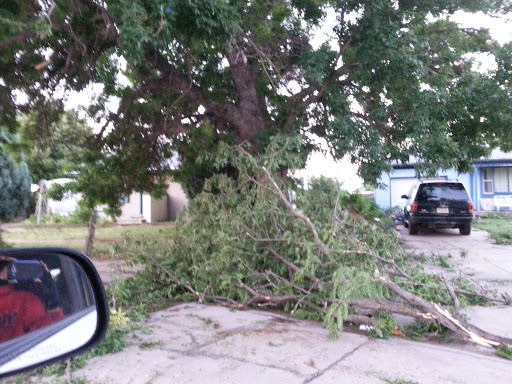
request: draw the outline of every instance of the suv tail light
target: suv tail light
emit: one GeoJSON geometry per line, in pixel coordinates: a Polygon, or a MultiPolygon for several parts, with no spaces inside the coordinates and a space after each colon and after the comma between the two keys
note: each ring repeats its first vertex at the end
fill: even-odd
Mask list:
{"type": "Polygon", "coordinates": [[[469,213],[473,213],[474,212],[474,208],[473,203],[469,202],[468,205],[468,211],[469,213]]]}
{"type": "Polygon", "coordinates": [[[411,211],[413,214],[417,214],[418,212],[418,205],[417,203],[413,203],[411,206],[411,211]]]}

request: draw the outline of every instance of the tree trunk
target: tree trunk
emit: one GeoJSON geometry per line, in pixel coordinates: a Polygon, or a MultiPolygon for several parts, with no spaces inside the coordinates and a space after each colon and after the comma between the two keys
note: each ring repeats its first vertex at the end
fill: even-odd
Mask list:
{"type": "Polygon", "coordinates": [[[242,49],[233,46],[226,56],[231,72],[235,89],[236,89],[238,98],[237,102],[238,106],[238,110],[236,114],[237,120],[235,125],[238,131],[236,141],[238,144],[246,142],[256,145],[256,136],[265,129],[265,121],[263,117],[257,89],[256,77],[242,49]]]}
{"type": "Polygon", "coordinates": [[[88,235],[86,241],[85,250],[85,254],[90,257],[92,256],[94,239],[96,227],[97,219],[97,215],[95,211],[96,210],[93,210],[89,221],[88,231],[88,235]]]}

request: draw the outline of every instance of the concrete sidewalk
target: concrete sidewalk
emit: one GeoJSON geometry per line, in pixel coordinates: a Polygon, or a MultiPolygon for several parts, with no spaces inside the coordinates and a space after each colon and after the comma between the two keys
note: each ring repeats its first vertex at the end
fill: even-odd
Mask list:
{"type": "Polygon", "coordinates": [[[512,362],[498,357],[489,349],[468,344],[438,344],[414,342],[397,338],[386,340],[371,339],[364,335],[345,332],[339,340],[329,340],[327,330],[320,323],[293,320],[288,317],[260,311],[233,311],[227,308],[193,303],[179,305],[153,314],[146,322],[149,332],[137,332],[131,339],[129,348],[120,353],[92,359],[86,368],[75,372],[73,377],[83,377],[90,383],[132,384],[203,383],[320,383],[380,384],[389,383],[417,384],[479,383],[512,383],[512,362]]]}

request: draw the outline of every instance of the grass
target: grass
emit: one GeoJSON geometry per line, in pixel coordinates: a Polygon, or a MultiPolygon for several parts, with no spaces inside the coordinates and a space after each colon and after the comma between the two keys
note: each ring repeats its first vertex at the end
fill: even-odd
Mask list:
{"type": "MultiPolygon", "coordinates": [[[[85,241],[88,231],[87,225],[73,224],[32,225],[28,224],[10,224],[2,226],[3,234],[3,240],[10,246],[16,248],[39,247],[62,247],[75,249],[83,252],[85,249],[85,241]]],[[[113,245],[121,241],[124,236],[128,236],[139,237],[145,235],[154,235],[170,226],[174,225],[174,223],[166,223],[152,224],[130,225],[106,224],[97,226],[95,234],[94,249],[92,257],[96,259],[110,259],[113,245]]],[[[116,258],[123,258],[123,255],[116,255],[116,258]]]]}
{"type": "Polygon", "coordinates": [[[497,349],[496,354],[501,357],[510,360],[512,360],[512,348],[502,345],[497,349]]]}
{"type": "Polygon", "coordinates": [[[501,214],[493,213],[495,214],[486,214],[481,218],[473,221],[473,227],[484,230],[489,232],[491,239],[495,240],[496,244],[503,245],[512,245],[512,217],[501,214]]]}
{"type": "Polygon", "coordinates": [[[397,379],[393,379],[395,380],[383,378],[382,381],[383,379],[386,383],[393,384],[418,384],[417,382],[409,381],[410,380],[397,379]]]}

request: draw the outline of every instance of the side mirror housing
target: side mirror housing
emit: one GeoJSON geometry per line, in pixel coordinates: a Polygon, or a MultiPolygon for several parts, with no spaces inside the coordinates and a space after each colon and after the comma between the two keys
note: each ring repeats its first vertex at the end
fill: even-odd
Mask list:
{"type": "Polygon", "coordinates": [[[69,249],[57,248],[33,248],[0,250],[0,378],[20,373],[35,368],[69,358],[87,351],[97,345],[104,337],[108,327],[109,317],[109,309],[103,284],[91,260],[83,254],[69,249]],[[38,268],[38,264],[43,266],[43,273],[38,268]]]}

